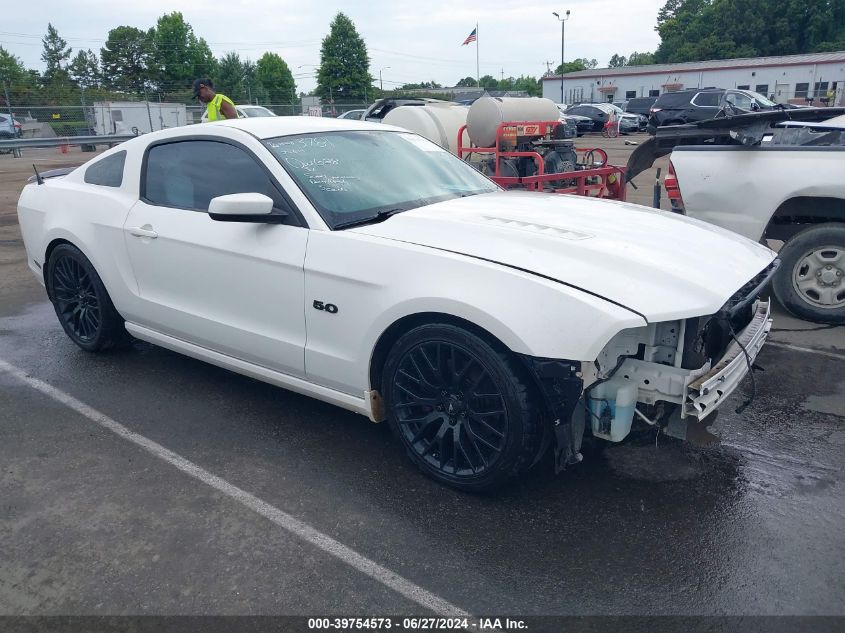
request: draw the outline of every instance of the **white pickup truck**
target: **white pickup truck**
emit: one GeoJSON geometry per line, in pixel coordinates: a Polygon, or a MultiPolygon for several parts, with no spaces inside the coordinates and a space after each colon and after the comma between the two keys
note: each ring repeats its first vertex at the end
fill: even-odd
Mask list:
{"type": "Polygon", "coordinates": [[[784,242],[779,252],[781,265],[772,281],[774,294],[786,309],[798,317],[824,323],[845,323],[845,115],[823,122],[793,120],[795,110],[761,115],[751,115],[701,123],[697,125],[662,129],[655,142],[658,147],[654,157],[671,152],[670,168],[664,183],[674,211],[733,231],[751,239],[784,242]]]}

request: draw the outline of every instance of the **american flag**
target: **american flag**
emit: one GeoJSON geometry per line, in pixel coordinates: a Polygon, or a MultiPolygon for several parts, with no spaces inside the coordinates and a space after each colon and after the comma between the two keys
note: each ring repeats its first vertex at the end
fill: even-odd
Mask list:
{"type": "Polygon", "coordinates": [[[477,40],[477,29],[478,28],[474,29],[473,30],[463,43],[462,46],[464,45],[468,45],[468,44],[477,40]]]}

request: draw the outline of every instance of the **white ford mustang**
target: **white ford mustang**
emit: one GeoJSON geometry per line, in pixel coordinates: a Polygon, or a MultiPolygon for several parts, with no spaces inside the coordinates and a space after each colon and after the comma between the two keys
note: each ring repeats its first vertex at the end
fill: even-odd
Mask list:
{"type": "Polygon", "coordinates": [[[17,209],[31,269],[44,284],[66,334],[85,351],[102,351],[135,337],[360,413],[375,421],[388,420],[412,460],[429,476],[469,491],[490,488],[525,470],[553,446],[557,468],[577,462],[585,426],[597,437],[617,442],[628,434],[634,419],[683,435],[684,423],[709,417],[747,373],[770,328],[768,303],[756,298],[777,263],[770,249],[707,224],[628,204],[552,194],[504,192],[470,166],[419,136],[381,124],[303,117],[277,117],[218,122],[149,134],[119,145],[67,174],[43,174],[24,188],[17,209]]]}

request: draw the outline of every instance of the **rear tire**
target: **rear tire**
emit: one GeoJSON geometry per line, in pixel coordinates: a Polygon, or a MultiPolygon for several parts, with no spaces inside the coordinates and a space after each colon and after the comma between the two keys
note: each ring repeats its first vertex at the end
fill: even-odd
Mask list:
{"type": "Polygon", "coordinates": [[[845,323],[845,223],[827,223],[805,229],[786,242],[779,253],[782,263],[773,280],[773,291],[780,303],[794,316],[816,322],[838,324],[845,323]]]}
{"type": "Polygon", "coordinates": [[[543,433],[542,411],[518,365],[504,352],[498,351],[478,336],[451,324],[430,324],[417,327],[400,337],[388,355],[383,373],[382,392],[390,426],[405,448],[409,457],[425,474],[440,482],[465,491],[478,492],[494,489],[509,479],[524,472],[532,463],[540,447],[543,433]]]}
{"type": "Polygon", "coordinates": [[[70,339],[86,352],[98,352],[124,345],[131,340],[124,326],[124,321],[115,308],[99,276],[91,263],[79,249],[69,244],[60,244],[50,253],[45,280],[48,294],[61,325],[70,339]]]}

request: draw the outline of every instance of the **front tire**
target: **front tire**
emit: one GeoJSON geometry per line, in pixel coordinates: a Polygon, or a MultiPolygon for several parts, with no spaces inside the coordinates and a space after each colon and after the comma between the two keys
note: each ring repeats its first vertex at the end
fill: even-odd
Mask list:
{"type": "Polygon", "coordinates": [[[786,242],[779,253],[782,263],[773,280],[774,293],[783,306],[795,316],[816,322],[838,324],[845,323],[845,224],[827,223],[805,229],[786,242]]]}
{"type": "Polygon", "coordinates": [[[69,244],[60,244],[51,253],[47,266],[46,281],[47,291],[61,325],[70,339],[85,351],[92,352],[104,351],[125,344],[130,338],[124,327],[124,321],[115,308],[99,276],[91,263],[79,249],[69,244]]]}
{"type": "Polygon", "coordinates": [[[382,389],[390,426],[402,443],[411,460],[427,475],[443,483],[462,490],[477,492],[493,489],[527,469],[534,460],[542,439],[542,413],[518,365],[505,353],[497,351],[483,339],[459,327],[448,324],[431,324],[417,327],[402,336],[389,353],[383,374],[382,389]]]}

